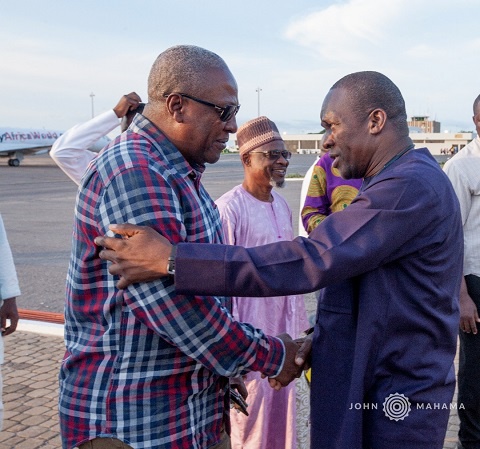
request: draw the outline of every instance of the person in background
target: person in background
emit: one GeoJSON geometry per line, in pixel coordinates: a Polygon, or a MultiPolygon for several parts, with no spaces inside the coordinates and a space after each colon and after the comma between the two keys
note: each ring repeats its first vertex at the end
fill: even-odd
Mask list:
{"type": "Polygon", "coordinates": [[[0,216],[0,326],[1,330],[0,337],[0,431],[2,430],[3,424],[4,406],[2,400],[3,381],[2,379],[1,366],[4,361],[4,354],[3,337],[12,334],[16,329],[19,319],[16,301],[16,298],[21,294],[12,255],[7,236],[1,215],[0,216]]]}
{"type": "MultiPolygon", "coordinates": [[[[241,160],[244,170],[244,181],[216,200],[227,244],[251,247],[279,241],[293,239],[292,213],[285,199],[272,188],[284,186],[286,173],[291,155],[287,150],[284,142],[274,122],[264,116],[248,121],[239,128],[236,135],[241,160]]],[[[231,440],[233,449],[293,449],[297,447],[296,436],[296,390],[294,382],[279,392],[274,391],[258,372],[245,375],[245,382],[248,393],[247,397],[249,417],[243,414],[231,413],[232,427],[231,440]]],[[[302,294],[287,296],[262,298],[248,297],[232,297],[233,317],[238,321],[250,323],[271,335],[286,333],[296,337],[309,327],[302,294]]],[[[308,410],[303,415],[303,427],[307,428],[308,410]]]]}
{"type": "MultiPolygon", "coordinates": [[[[100,259],[111,260],[110,273],[120,276],[117,286],[123,289],[132,283],[166,277],[168,260],[175,264],[175,292],[185,294],[263,296],[289,295],[322,289],[314,332],[307,337],[295,357],[299,365],[305,363],[310,352],[312,368],[311,397],[311,449],[406,449],[442,449],[455,387],[454,357],[457,345],[459,315],[458,296],[462,276],[463,236],[460,209],[453,187],[427,148],[415,149],[409,136],[405,104],[400,90],[389,78],[376,71],[349,73],[333,85],[322,104],[321,122],[326,131],[324,145],[334,160],[333,165],[345,179],[364,178],[358,195],[347,208],[326,218],[312,232],[309,237],[248,248],[237,246],[181,243],[173,245],[151,227],[112,222],[109,229],[124,238],[96,237],[100,259]]],[[[274,388],[282,387],[276,379],[269,379],[274,388]]]]}
{"type": "Polygon", "coordinates": [[[54,143],[49,153],[51,157],[62,170],[79,186],[82,178],[82,177],[91,161],[97,157],[98,153],[88,150],[94,143],[120,125],[121,125],[121,132],[125,131],[130,124],[135,114],[143,111],[144,104],[141,102],[141,98],[134,92],[122,96],[117,104],[114,108],[103,113],[82,124],[76,125],[61,135],[54,143]]]}
{"type": "Polygon", "coordinates": [[[303,222],[302,211],[309,188],[312,176],[314,169],[320,158],[322,156],[326,153],[326,151],[323,146],[324,133],[320,142],[320,152],[317,156],[315,160],[312,164],[308,169],[306,173],[302,182],[300,197],[300,204],[298,220],[298,235],[304,237],[309,236],[304,227],[303,222]]]}
{"type": "Polygon", "coordinates": [[[463,276],[460,292],[460,345],[458,379],[458,404],[463,406],[458,408],[458,415],[460,420],[458,449],[480,449],[480,338],[477,327],[480,321],[478,311],[480,307],[480,94],[473,102],[473,121],[475,125],[477,134],[476,138],[445,163],[444,170],[451,182],[459,201],[463,226],[464,242],[463,276]]]}
{"type": "MultiPolygon", "coordinates": [[[[304,237],[309,236],[305,229],[303,224],[302,213],[303,206],[305,202],[314,168],[319,160],[321,155],[318,155],[315,160],[312,164],[308,169],[306,173],[302,182],[300,197],[300,203],[299,201],[300,207],[298,217],[298,235],[304,237]]],[[[324,154],[323,150],[320,154],[324,154]]]]}
{"type": "Polygon", "coordinates": [[[332,166],[333,160],[327,151],[315,164],[303,206],[301,210],[302,224],[307,233],[310,234],[316,226],[329,215],[334,212],[340,211],[346,208],[356,196],[362,183],[362,179],[343,179],[339,171],[332,166]]]}
{"type": "Polygon", "coordinates": [[[217,162],[229,139],[237,129],[235,116],[239,109],[237,84],[227,65],[217,54],[196,46],[178,45],[161,52],[152,66],[148,80],[148,101],[142,114],[137,114],[129,128],[109,144],[88,167],[78,190],[65,307],[65,335],[66,351],[60,370],[59,409],[63,449],[88,449],[105,448],[220,449],[229,448],[229,378],[257,370],[285,385],[300,374],[292,358],[299,346],[286,334],[273,338],[251,325],[234,321],[228,311],[226,299],[221,297],[177,294],[171,278],[133,285],[122,291],[115,287],[116,279],[108,273],[108,264],[100,259],[92,237],[106,233],[109,223],[123,221],[151,226],[168,235],[172,242],[222,243],[223,235],[219,213],[200,180],[207,164],[217,162]]]}

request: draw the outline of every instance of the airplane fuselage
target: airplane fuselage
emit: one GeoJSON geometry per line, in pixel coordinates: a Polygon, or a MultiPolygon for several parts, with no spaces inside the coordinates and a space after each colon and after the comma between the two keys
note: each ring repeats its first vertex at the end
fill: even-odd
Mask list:
{"type": "Polygon", "coordinates": [[[25,155],[30,154],[42,154],[48,152],[55,141],[64,132],[56,130],[21,128],[7,127],[9,128],[0,128],[0,157],[9,157],[9,165],[14,166],[18,166],[25,155]]]}

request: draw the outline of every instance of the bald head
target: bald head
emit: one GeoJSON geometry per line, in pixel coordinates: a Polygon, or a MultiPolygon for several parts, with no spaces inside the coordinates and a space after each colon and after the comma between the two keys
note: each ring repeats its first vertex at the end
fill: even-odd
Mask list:
{"type": "Polygon", "coordinates": [[[208,50],[192,45],[179,45],[171,47],[160,54],[155,61],[151,69],[148,81],[148,95],[149,103],[156,103],[163,99],[163,95],[177,92],[188,93],[192,95],[200,95],[205,85],[205,78],[211,69],[216,69],[229,71],[225,61],[218,55],[208,50]]]}
{"type": "Polygon", "coordinates": [[[352,111],[359,119],[363,119],[373,110],[378,108],[385,111],[389,122],[395,127],[398,132],[408,135],[407,117],[404,99],[398,87],[387,77],[379,72],[371,71],[363,71],[349,74],[342,78],[333,85],[331,89],[340,88],[345,89],[347,95],[351,102],[352,111]]]}

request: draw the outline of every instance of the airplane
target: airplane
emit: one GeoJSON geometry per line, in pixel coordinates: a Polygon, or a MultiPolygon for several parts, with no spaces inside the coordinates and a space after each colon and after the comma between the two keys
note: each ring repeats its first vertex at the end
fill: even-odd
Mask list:
{"type": "MultiPolygon", "coordinates": [[[[8,165],[15,167],[19,166],[25,155],[38,155],[47,153],[51,148],[56,139],[62,135],[64,131],[57,131],[42,129],[20,128],[7,127],[5,128],[0,128],[0,157],[9,157],[8,165]]],[[[101,137],[89,150],[98,152],[111,140],[107,137],[101,137]]]]}

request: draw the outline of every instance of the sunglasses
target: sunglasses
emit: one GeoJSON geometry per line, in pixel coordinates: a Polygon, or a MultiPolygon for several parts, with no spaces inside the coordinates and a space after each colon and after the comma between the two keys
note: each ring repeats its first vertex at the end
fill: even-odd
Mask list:
{"type": "MultiPolygon", "coordinates": [[[[174,93],[187,98],[199,103],[207,106],[212,107],[220,114],[220,119],[223,123],[228,121],[237,114],[240,108],[240,105],[228,105],[224,107],[219,106],[215,104],[208,102],[184,93],[174,93]]],[[[167,98],[170,94],[164,94],[164,97],[167,98]]]]}
{"type": "Polygon", "coordinates": [[[267,158],[270,160],[276,160],[280,158],[281,155],[285,160],[287,160],[291,159],[292,154],[290,151],[282,150],[272,150],[270,151],[250,151],[250,153],[255,153],[262,154],[267,158]]]}

